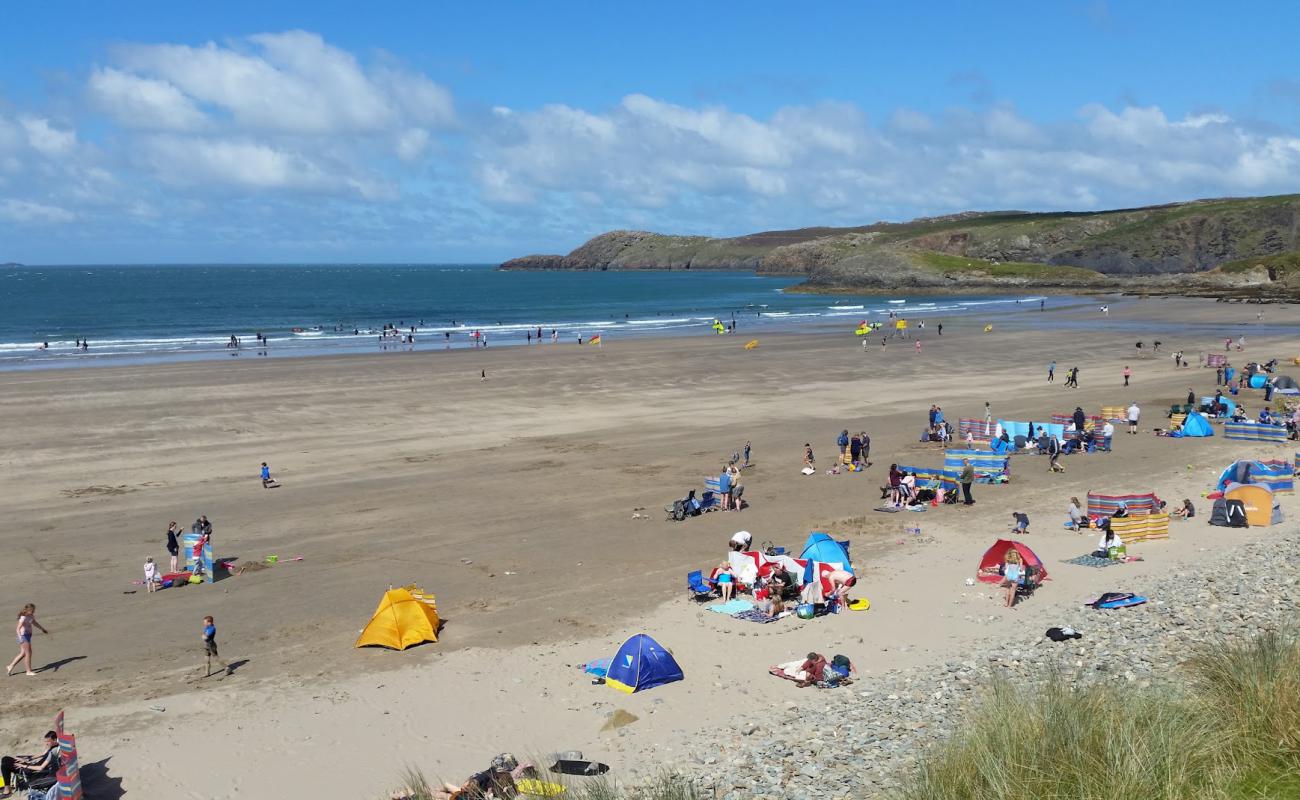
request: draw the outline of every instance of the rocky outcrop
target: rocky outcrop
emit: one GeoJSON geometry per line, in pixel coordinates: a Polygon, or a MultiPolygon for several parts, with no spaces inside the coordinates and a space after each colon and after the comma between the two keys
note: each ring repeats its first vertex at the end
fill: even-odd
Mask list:
{"type": "Polygon", "coordinates": [[[595,237],[567,255],[533,255],[505,262],[502,269],[751,269],[763,274],[805,276],[805,288],[817,291],[916,288],[1082,288],[1162,291],[1168,284],[1155,276],[1181,275],[1179,286],[1209,291],[1267,286],[1294,293],[1300,288],[1274,274],[1266,285],[1237,273],[1187,281],[1187,273],[1206,273],[1228,263],[1295,252],[1300,244],[1300,195],[1287,196],[1214,200],[1094,213],[974,212],[895,223],[878,223],[856,228],[812,228],[766,232],[731,238],[665,235],[641,231],[613,231],[595,237]]]}

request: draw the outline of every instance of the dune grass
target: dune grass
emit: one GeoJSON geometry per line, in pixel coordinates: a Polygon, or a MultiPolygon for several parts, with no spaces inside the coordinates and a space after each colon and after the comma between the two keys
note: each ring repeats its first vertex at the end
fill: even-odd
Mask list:
{"type": "Polygon", "coordinates": [[[1011,278],[1069,280],[1085,282],[1097,281],[1103,277],[1096,271],[1080,267],[1018,262],[1003,262],[995,264],[981,259],[951,255],[930,251],[919,250],[910,252],[911,260],[918,266],[945,273],[962,273],[981,272],[994,277],[1011,278]]]}
{"type": "Polygon", "coordinates": [[[1146,800],[1226,800],[1300,797],[1300,645],[1293,634],[1268,634],[1244,643],[1227,643],[1206,649],[1183,666],[1186,678],[1179,688],[1136,689],[1128,685],[1103,682],[1075,690],[1053,677],[1032,691],[1002,683],[972,713],[963,733],[930,753],[899,794],[901,800],[998,800],[1009,797],[1052,797],[1100,800],[1139,798],[1146,800]]]}

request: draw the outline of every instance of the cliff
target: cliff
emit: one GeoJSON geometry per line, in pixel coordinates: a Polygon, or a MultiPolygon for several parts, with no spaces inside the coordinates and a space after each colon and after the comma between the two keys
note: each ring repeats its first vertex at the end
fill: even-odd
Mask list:
{"type": "Polygon", "coordinates": [[[1271,287],[1290,296],[1300,295],[1300,262],[1297,235],[1300,224],[1300,195],[1219,199],[1113,211],[1049,213],[977,212],[849,228],[812,228],[766,232],[731,238],[676,236],[637,231],[615,231],[599,235],[567,255],[534,255],[502,263],[502,269],[751,269],[761,273],[805,277],[801,288],[815,291],[890,290],[899,288],[1004,289],[1010,286],[1039,289],[1207,292],[1231,292],[1240,287],[1257,293],[1271,287]]]}

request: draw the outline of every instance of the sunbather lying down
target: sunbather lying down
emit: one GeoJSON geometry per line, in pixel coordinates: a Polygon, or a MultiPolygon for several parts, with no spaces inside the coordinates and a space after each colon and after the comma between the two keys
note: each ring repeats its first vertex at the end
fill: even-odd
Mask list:
{"type": "Polygon", "coordinates": [[[440,800],[499,800],[518,797],[520,793],[515,781],[526,778],[536,778],[537,772],[533,764],[520,764],[511,754],[503,753],[494,758],[489,769],[473,774],[463,785],[443,784],[441,788],[427,787],[404,787],[390,795],[390,800],[410,800],[429,795],[440,800]]]}
{"type": "Polygon", "coordinates": [[[788,662],[774,666],[769,670],[770,674],[796,682],[800,688],[816,685],[823,688],[829,688],[840,685],[848,685],[856,674],[853,664],[846,656],[836,655],[829,663],[820,653],[810,652],[804,660],[788,662]]]}

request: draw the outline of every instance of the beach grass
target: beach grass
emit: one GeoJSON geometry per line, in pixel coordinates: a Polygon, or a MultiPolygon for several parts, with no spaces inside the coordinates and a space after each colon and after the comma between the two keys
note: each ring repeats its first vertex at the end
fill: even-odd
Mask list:
{"type": "MultiPolygon", "coordinates": [[[[574,780],[561,775],[546,774],[545,780],[563,787],[563,791],[557,796],[574,800],[704,800],[704,795],[697,791],[690,781],[674,773],[666,772],[656,778],[633,787],[620,786],[604,777],[578,779],[574,780]]],[[[418,768],[407,768],[403,774],[403,789],[390,796],[399,796],[406,800],[435,800],[435,787],[418,768]]],[[[522,793],[519,797],[533,797],[522,793]]]]}
{"type": "Polygon", "coordinates": [[[1226,642],[1201,652],[1183,666],[1186,680],[1145,689],[1107,681],[1076,689],[1056,676],[1031,689],[999,683],[973,712],[962,733],[929,753],[898,795],[903,800],[992,800],[1009,797],[1065,797],[1093,800],[1134,797],[1155,800],[1225,800],[1297,797],[1300,786],[1300,645],[1293,634],[1267,634],[1245,642],[1226,642]]]}

